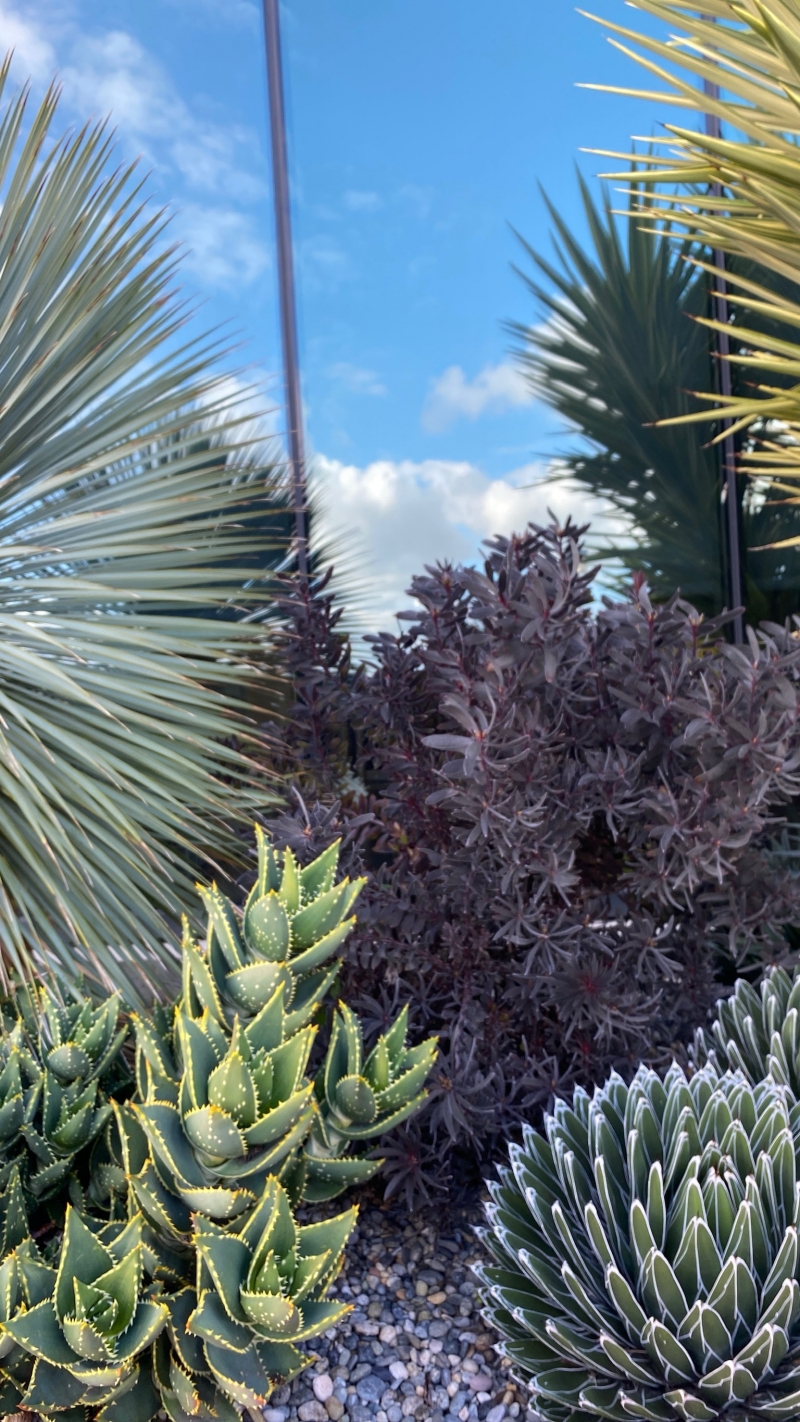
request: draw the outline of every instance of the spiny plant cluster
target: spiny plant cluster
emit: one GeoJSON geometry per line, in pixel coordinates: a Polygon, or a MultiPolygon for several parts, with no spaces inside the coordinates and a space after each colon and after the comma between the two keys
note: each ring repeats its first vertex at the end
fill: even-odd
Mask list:
{"type": "Polygon", "coordinates": [[[739,1068],[722,1070],[710,1059],[689,1078],[674,1064],[663,1078],[642,1066],[628,1086],[615,1074],[591,1096],[577,1088],[571,1104],[558,1102],[543,1134],[528,1128],[493,1187],[485,1242],[495,1262],[480,1269],[486,1312],[500,1332],[518,1373],[532,1388],[538,1413],[554,1422],[596,1416],[614,1422],[711,1422],[723,1413],[734,1419],[791,1419],[800,1409],[800,1292],[798,1258],[800,1199],[796,1157],[800,1128],[800,1103],[776,1074],[751,1083],[739,1068]]]}
{"type": "Polygon", "coordinates": [[[136,1052],[128,1053],[118,997],[98,1007],[76,995],[61,1000],[47,987],[25,989],[8,1004],[0,1046],[0,1416],[27,1410],[87,1422],[146,1422],[160,1411],[173,1421],[235,1422],[244,1407],[257,1421],[275,1383],[296,1375],[310,1360],[299,1346],[336,1322],[346,1307],[328,1298],[357,1210],[299,1225],[293,1209],[301,1201],[324,1202],[372,1176],[381,1165],[370,1145],[420,1107],[436,1043],[407,1047],[405,1010],[366,1054],[359,1020],[343,1003],[334,1009],[329,1040],[314,1079],[307,1070],[320,1018],[340,965],[335,955],[354,926],[353,906],[362,884],[337,877],[338,845],[301,869],[291,851],[277,853],[258,830],[258,875],[241,914],[214,888],[201,890],[208,912],[207,937],[201,946],[184,930],[182,992],[174,1009],[131,1018],[136,1052]]]}
{"type": "Polygon", "coordinates": [[[568,524],[490,542],[484,569],[439,565],[411,583],[415,609],[401,614],[407,630],[371,639],[374,664],[351,672],[335,603],[324,578],[283,599],[298,714],[289,713],[283,768],[303,799],[271,825],[277,842],[308,858],[342,834],[348,871],[367,875],[345,975],[351,1002],[375,1031],[402,1002],[411,1003],[418,1022],[440,1034],[441,1054],[426,1116],[390,1149],[394,1184],[438,1182],[447,1171],[448,1145],[488,1153],[502,1133],[576,1084],[600,1081],[613,1067],[630,1076],[640,1059],[665,1067],[742,963],[777,960],[786,949],[781,926],[800,924],[800,880],[771,851],[788,803],[800,788],[798,697],[800,645],[791,629],[767,625],[741,649],[725,642],[724,619],[705,620],[677,595],[655,607],[638,579],[624,601],[592,603],[592,574],[582,565],[581,529],[568,524]],[[313,763],[321,749],[328,759],[314,782],[313,763]]]}

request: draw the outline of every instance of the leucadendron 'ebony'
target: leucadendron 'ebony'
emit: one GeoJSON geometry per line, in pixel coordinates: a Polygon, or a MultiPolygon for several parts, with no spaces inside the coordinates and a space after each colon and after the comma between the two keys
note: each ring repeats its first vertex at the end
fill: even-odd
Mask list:
{"type": "Polygon", "coordinates": [[[680,1044],[685,1044],[739,964],[775,959],[784,925],[800,926],[800,881],[789,858],[772,853],[787,804],[800,790],[800,643],[791,628],[764,626],[739,648],[726,641],[724,619],[704,620],[679,594],[654,605],[641,578],[617,602],[595,597],[595,572],[582,561],[581,530],[570,523],[489,541],[484,567],[433,566],[412,581],[402,632],[371,638],[372,663],[354,672],[327,579],[285,587],[286,659],[295,699],[286,716],[284,770],[302,796],[273,827],[276,843],[291,845],[304,864],[342,835],[343,865],[352,878],[367,874],[342,982],[349,1002],[373,1030],[406,1001],[415,1022],[439,1033],[442,1053],[422,1131],[391,1150],[396,1184],[447,1177],[450,1145],[486,1156],[502,1134],[576,1084],[600,1081],[614,1067],[629,1077],[640,1059],[666,1067],[680,1044]]]}

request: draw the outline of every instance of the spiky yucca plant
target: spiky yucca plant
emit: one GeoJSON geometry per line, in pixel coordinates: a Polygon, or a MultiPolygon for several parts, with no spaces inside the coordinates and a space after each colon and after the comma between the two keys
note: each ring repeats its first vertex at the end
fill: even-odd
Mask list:
{"type": "Polygon", "coordinates": [[[8,58],[0,67],[0,654],[3,668],[3,818],[0,827],[0,985],[7,987],[6,968],[28,975],[43,956],[73,975],[77,965],[136,1001],[150,998],[141,970],[164,956],[165,922],[195,909],[190,855],[237,854],[232,824],[256,800],[246,759],[231,743],[234,729],[246,738],[243,694],[254,678],[248,664],[264,629],[236,614],[266,598],[265,575],[286,546],[269,528],[279,518],[277,476],[250,452],[237,397],[215,372],[215,341],[179,336],[188,312],[174,290],[176,251],[165,242],[165,214],[148,210],[131,167],[112,165],[113,138],[103,122],[59,138],[54,132],[58,93],[54,86],[31,116],[27,90],[11,96],[8,58]]]}
{"type": "MultiPolygon", "coordinates": [[[[741,467],[773,485],[777,494],[796,504],[800,467],[800,385],[797,376],[800,348],[791,333],[800,324],[800,302],[796,294],[800,278],[800,162],[797,149],[797,92],[800,81],[800,15],[794,0],[701,0],[637,0],[637,8],[665,24],[666,31],[647,33],[602,20],[613,36],[611,43],[638,62],[659,86],[654,90],[615,90],[653,99],[683,115],[714,114],[727,128],[722,138],[703,124],[667,123],[666,149],[626,176],[656,194],[663,211],[694,240],[758,265],[767,276],[759,279],[728,273],[731,303],[759,314],[759,323],[743,322],[738,331],[741,348],[733,358],[750,384],[725,400],[709,389],[700,392],[712,410],[683,416],[684,421],[714,419],[714,408],[724,407],[736,430],[754,427],[755,439],[742,456],[741,467]]],[[[792,534],[780,546],[797,546],[800,536],[792,534]]]]}
{"type": "Polygon", "coordinates": [[[719,1073],[710,1062],[689,1079],[674,1065],[663,1079],[642,1066],[628,1087],[616,1074],[590,1098],[582,1089],[546,1118],[546,1135],[529,1129],[493,1186],[485,1241],[496,1262],[481,1270],[486,1313],[500,1332],[516,1368],[533,1390],[537,1411],[554,1422],[593,1415],[619,1422],[638,1417],[648,1422],[710,1422],[721,1414],[788,1421],[800,1408],[800,1285],[797,1280],[800,1207],[795,1155],[800,1108],[781,1085],[769,1079],[752,1086],[740,1072],[719,1073]]]}

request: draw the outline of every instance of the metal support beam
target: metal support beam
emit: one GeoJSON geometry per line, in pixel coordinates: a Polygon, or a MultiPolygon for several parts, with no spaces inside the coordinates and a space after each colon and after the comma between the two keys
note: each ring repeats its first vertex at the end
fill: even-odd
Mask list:
{"type": "Polygon", "coordinates": [[[263,7],[269,104],[270,130],[284,377],[287,444],[291,470],[292,503],[294,512],[297,567],[301,577],[306,578],[308,570],[307,496],[297,329],[294,270],[286,141],[285,115],[278,0],[263,0],[263,7]]]}
{"type": "MultiPolygon", "coordinates": [[[[738,487],[737,483],[735,441],[730,431],[731,421],[723,420],[724,437],[720,444],[723,485],[725,492],[725,528],[726,532],[728,597],[731,608],[741,608],[743,601],[743,588],[738,487]]],[[[720,395],[724,398],[731,395],[731,373],[729,355],[727,284],[725,274],[725,256],[722,250],[714,248],[713,257],[715,272],[713,299],[714,317],[725,329],[714,332],[718,386],[720,395]]],[[[721,135],[721,124],[717,115],[706,113],[705,118],[705,129],[707,136],[718,139],[721,135]]],[[[741,610],[735,617],[732,628],[735,644],[744,643],[744,622],[741,610]]],[[[719,86],[705,78],[704,93],[715,100],[719,98],[719,86]]],[[[721,186],[715,183],[711,187],[711,193],[715,198],[721,196],[721,186]]]]}

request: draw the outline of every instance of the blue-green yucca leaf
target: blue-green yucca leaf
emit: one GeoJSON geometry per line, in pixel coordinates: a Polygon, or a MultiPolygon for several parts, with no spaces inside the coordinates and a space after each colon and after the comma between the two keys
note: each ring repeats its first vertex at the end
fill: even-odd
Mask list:
{"type": "MultiPolygon", "coordinates": [[[[276,558],[279,493],[274,474],[257,465],[239,413],[240,398],[214,374],[215,342],[183,341],[179,333],[186,314],[171,291],[176,254],[164,244],[164,216],[144,207],[130,170],[110,167],[111,139],[103,123],[51,142],[58,93],[52,88],[26,129],[27,92],[15,95],[0,112],[0,918],[1,966],[24,973],[45,957],[72,975],[77,964],[136,998],[145,965],[164,953],[165,921],[195,907],[187,855],[236,850],[228,827],[256,797],[247,787],[248,761],[231,743],[234,732],[245,745],[248,660],[263,634],[239,615],[264,597],[264,576],[276,558]]],[[[0,98],[6,99],[8,60],[0,71],[0,98]]]]}
{"type": "Polygon", "coordinates": [[[795,1395],[800,1337],[800,1285],[797,1281],[799,1193],[791,1127],[795,1106],[787,1087],[772,1078],[752,1082],[709,1061],[689,1079],[674,1065],[663,1080],[641,1067],[629,1087],[616,1078],[597,1090],[588,1110],[577,1095],[573,1112],[558,1108],[546,1122],[547,1138],[528,1129],[492,1188],[484,1241],[495,1262],[479,1270],[486,1312],[502,1335],[518,1375],[531,1386],[537,1410],[551,1422],[574,1422],[592,1415],[618,1422],[633,1416],[649,1422],[708,1422],[734,1407],[738,1416],[787,1418],[788,1398],[795,1395]],[[571,1189],[563,1166],[568,1157],[592,1158],[588,1202],[571,1189]],[[636,1165],[635,1136],[642,1102],[648,1103],[648,1169],[636,1165]],[[620,1136],[628,1125],[627,1162],[620,1152],[620,1136]]]}

